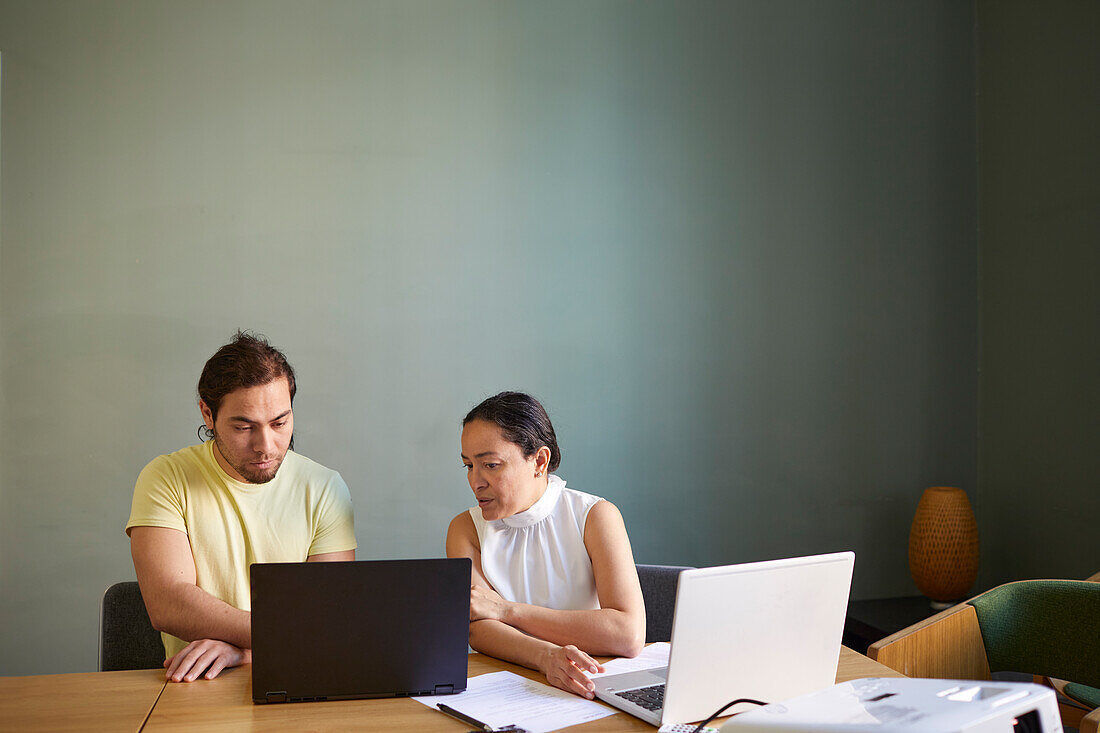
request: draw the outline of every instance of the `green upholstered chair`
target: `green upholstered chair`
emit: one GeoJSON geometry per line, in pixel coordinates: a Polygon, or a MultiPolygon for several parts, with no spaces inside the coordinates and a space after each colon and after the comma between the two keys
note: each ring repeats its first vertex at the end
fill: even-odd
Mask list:
{"type": "Polygon", "coordinates": [[[1100,712],[1100,583],[1069,580],[1031,580],[1003,584],[871,645],[868,656],[911,677],[988,680],[994,672],[1028,673],[1055,686],[1067,700],[1060,707],[1064,725],[1079,726],[1081,733],[1097,733],[1100,712]]]}

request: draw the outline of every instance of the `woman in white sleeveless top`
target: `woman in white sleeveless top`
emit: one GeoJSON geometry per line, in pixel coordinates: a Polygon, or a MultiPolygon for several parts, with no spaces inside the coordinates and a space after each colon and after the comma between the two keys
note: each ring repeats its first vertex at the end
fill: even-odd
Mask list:
{"type": "Polygon", "coordinates": [[[645,610],[636,570],[622,515],[610,501],[566,487],[564,480],[550,473],[560,464],[560,453],[549,417],[537,399],[523,393],[504,392],[482,402],[464,418],[460,453],[478,506],[455,517],[449,527],[445,548],[449,557],[470,557],[472,565],[470,645],[477,651],[541,671],[552,685],[591,699],[593,686],[585,673],[603,671],[593,656],[635,656],[644,644],[645,610]]]}

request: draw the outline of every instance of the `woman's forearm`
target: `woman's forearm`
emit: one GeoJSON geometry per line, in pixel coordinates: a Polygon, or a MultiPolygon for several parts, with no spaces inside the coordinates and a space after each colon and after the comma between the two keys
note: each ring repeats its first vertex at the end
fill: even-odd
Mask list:
{"type": "Polygon", "coordinates": [[[591,655],[635,657],[644,646],[644,618],[637,618],[625,612],[608,608],[592,610],[558,610],[520,603],[507,603],[501,615],[500,621],[525,633],[558,645],[572,644],[591,655]]]}
{"type": "Polygon", "coordinates": [[[515,628],[500,621],[486,619],[471,622],[469,645],[478,652],[532,669],[544,672],[544,658],[554,645],[550,642],[530,636],[515,628]]]}

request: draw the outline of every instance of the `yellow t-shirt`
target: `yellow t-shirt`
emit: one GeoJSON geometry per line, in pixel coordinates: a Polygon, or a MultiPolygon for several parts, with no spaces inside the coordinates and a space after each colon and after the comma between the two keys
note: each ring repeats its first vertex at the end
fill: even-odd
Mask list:
{"type": "MultiPolygon", "coordinates": [[[[126,533],[136,526],[170,527],[188,535],[195,563],[197,587],[239,609],[250,611],[249,565],[256,562],[302,562],[310,555],[350,550],[357,547],[350,494],[340,474],[289,450],[274,479],[262,485],[239,482],[226,474],[214,459],[213,440],[153,459],[138,476],[126,533]]],[[[168,658],[186,646],[186,642],[162,632],[168,658]]]]}

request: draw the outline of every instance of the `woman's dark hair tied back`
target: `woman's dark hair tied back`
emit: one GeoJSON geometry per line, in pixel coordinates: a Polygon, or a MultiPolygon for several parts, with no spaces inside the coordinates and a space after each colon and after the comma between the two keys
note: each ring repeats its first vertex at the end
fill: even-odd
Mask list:
{"type": "Polygon", "coordinates": [[[555,471],[560,464],[561,456],[553,426],[546,411],[538,400],[526,393],[505,391],[486,399],[471,410],[462,421],[463,426],[475,420],[483,420],[493,423],[500,428],[505,439],[519,446],[526,458],[532,456],[544,445],[551,453],[547,471],[555,471]]]}

